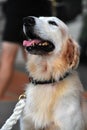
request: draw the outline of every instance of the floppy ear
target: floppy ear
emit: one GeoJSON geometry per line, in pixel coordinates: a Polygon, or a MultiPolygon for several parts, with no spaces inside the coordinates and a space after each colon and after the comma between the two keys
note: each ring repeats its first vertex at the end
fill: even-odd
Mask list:
{"type": "Polygon", "coordinates": [[[79,62],[80,51],[79,46],[74,40],[70,39],[68,39],[66,45],[67,46],[66,51],[66,55],[65,53],[66,58],[65,56],[66,61],[68,64],[70,68],[76,68],[79,62]]]}

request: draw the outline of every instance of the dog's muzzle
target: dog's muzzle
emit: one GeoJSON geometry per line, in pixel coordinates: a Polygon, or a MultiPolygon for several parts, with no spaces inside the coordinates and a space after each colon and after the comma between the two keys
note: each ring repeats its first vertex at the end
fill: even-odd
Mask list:
{"type": "Polygon", "coordinates": [[[23,19],[23,24],[24,22],[23,26],[24,28],[24,32],[28,40],[24,40],[23,45],[24,47],[25,45],[26,50],[30,53],[32,54],[39,55],[47,54],[52,51],[53,51],[55,47],[52,42],[49,41],[45,39],[40,38],[39,36],[34,33],[34,27],[36,24],[35,17],[29,16],[31,17],[27,17],[23,19]]]}

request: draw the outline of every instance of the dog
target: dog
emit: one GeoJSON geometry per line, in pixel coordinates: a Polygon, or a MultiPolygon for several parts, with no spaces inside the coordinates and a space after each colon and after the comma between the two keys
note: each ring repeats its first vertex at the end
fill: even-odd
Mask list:
{"type": "Polygon", "coordinates": [[[68,28],[66,24],[64,23],[59,19],[55,17],[39,17],[39,18],[32,16],[28,16],[23,19],[23,27],[24,33],[26,36],[27,40],[24,40],[23,45],[25,47],[28,57],[27,63],[26,64],[26,68],[28,72],[30,81],[28,85],[27,83],[25,94],[26,94],[26,103],[21,119],[21,130],[85,130],[86,128],[85,121],[82,108],[83,104],[82,94],[84,91],[83,87],[81,83],[77,72],[76,71],[77,65],[78,67],[80,52],[80,48],[78,44],[71,36],[68,28]]]}

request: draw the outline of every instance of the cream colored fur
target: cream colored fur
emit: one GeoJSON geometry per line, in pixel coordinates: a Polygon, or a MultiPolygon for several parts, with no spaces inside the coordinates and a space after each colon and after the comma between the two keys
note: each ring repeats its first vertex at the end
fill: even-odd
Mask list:
{"type": "Polygon", "coordinates": [[[38,55],[32,55],[28,53],[27,70],[29,73],[34,79],[43,81],[44,80],[49,80],[52,76],[56,81],[55,83],[40,85],[35,85],[31,83],[27,84],[26,91],[26,104],[21,120],[21,130],[40,130],[44,128],[44,130],[85,130],[85,127],[86,128],[84,119],[81,106],[82,104],[82,98],[81,96],[84,90],[78,77],[78,75],[76,71],[75,73],[75,68],[77,67],[79,60],[79,47],[77,43],[72,39],[69,33],[67,26],[61,21],[58,18],[54,17],[42,17],[38,18],[34,17],[35,18],[35,22],[34,31],[39,36],[44,39],[47,39],[52,42],[55,46],[55,47],[54,51],[42,56],[38,55]],[[62,77],[66,72],[70,72],[70,73],[67,77],[60,81],[58,81],[58,80],[60,76],[62,77]],[[50,20],[54,21],[59,25],[57,26],[49,25],[48,21],[50,20]]]}

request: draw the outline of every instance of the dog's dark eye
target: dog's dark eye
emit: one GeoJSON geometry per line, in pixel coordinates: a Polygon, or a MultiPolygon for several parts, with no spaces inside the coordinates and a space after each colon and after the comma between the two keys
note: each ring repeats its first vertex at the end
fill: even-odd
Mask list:
{"type": "Polygon", "coordinates": [[[49,21],[49,25],[50,24],[58,26],[56,22],[54,21],[49,21]]]}

